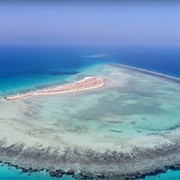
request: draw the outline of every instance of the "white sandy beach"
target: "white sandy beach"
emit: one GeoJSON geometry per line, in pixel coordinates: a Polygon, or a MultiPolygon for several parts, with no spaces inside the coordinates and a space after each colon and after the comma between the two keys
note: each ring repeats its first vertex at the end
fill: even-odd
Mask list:
{"type": "Polygon", "coordinates": [[[9,101],[10,100],[15,100],[23,98],[26,98],[31,96],[48,95],[58,94],[74,92],[88,90],[96,88],[98,88],[104,85],[104,79],[93,77],[85,77],[83,80],[76,82],[72,84],[62,85],[64,86],[59,86],[52,88],[41,90],[33,92],[21,94],[14,95],[5,97],[5,99],[9,101]]]}

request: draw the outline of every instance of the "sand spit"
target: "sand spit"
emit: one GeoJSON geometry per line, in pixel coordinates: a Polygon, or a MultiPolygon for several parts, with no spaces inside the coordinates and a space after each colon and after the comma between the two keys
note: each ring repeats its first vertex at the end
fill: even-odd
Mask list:
{"type": "Polygon", "coordinates": [[[85,77],[83,80],[76,82],[72,84],[62,85],[64,86],[58,86],[53,88],[41,90],[35,92],[20,94],[10,96],[6,97],[4,98],[9,101],[11,100],[15,100],[32,96],[45,95],[53,94],[66,93],[79,91],[92,89],[100,87],[104,85],[104,79],[96,77],[85,77]]]}

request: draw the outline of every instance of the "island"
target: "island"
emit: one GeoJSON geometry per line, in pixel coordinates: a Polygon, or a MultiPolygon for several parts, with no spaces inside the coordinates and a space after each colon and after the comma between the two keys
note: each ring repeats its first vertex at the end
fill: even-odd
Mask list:
{"type": "Polygon", "coordinates": [[[83,80],[70,84],[58,86],[53,88],[45,89],[33,92],[28,93],[24,93],[10,96],[5,97],[5,99],[9,101],[11,100],[15,100],[27,97],[41,95],[55,94],[60,93],[65,93],[79,91],[85,90],[92,89],[100,87],[104,85],[104,79],[97,77],[85,77],[83,80]]]}
{"type": "Polygon", "coordinates": [[[65,78],[69,83],[50,86],[45,85],[32,91],[22,93],[1,95],[0,98],[0,158],[1,164],[11,165],[25,173],[42,172],[48,172],[51,177],[59,178],[68,175],[79,180],[86,179],[94,179],[98,180],[107,179],[120,179],[124,180],[142,178],[164,172],[170,169],[175,170],[180,169],[180,123],[179,119],[180,99],[180,79],[154,72],[118,64],[100,64],[83,70],[82,72],[65,78]],[[3,99],[7,96],[7,100],[3,99]]]}

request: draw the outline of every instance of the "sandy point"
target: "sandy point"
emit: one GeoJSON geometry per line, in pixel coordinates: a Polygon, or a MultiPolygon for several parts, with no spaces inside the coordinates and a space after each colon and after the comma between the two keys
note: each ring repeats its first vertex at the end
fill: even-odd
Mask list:
{"type": "Polygon", "coordinates": [[[105,84],[105,80],[103,78],[97,77],[85,77],[85,78],[81,80],[71,84],[68,84],[55,87],[47,89],[44,89],[37,91],[29,93],[26,93],[14,95],[5,97],[5,99],[9,101],[14,100],[25,98],[32,96],[44,95],[53,94],[67,93],[72,92],[80,91],[84,90],[88,90],[101,87],[102,86],[105,84]]]}

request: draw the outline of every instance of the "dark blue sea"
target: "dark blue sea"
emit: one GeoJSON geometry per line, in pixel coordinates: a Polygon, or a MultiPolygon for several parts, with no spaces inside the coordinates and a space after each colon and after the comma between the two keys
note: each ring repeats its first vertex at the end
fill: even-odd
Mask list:
{"type": "MultiPolygon", "coordinates": [[[[20,91],[24,91],[36,88],[41,88],[47,85],[58,83],[60,79],[62,83],[66,82],[69,77],[80,72],[84,71],[91,66],[98,65],[96,64],[112,63],[123,64],[162,73],[180,78],[180,48],[161,48],[157,47],[152,48],[136,47],[127,48],[122,47],[114,48],[79,48],[69,47],[65,48],[59,47],[0,47],[0,95],[5,96],[12,93],[16,93],[20,91]]],[[[0,166],[0,179],[54,179],[47,174],[46,172],[30,174],[21,174],[20,171],[8,166],[0,166]]],[[[171,179],[176,178],[180,179],[180,171],[168,171],[167,173],[153,177],[147,177],[147,179],[171,179]]],[[[65,176],[61,179],[71,179],[73,178],[65,176]]]]}

